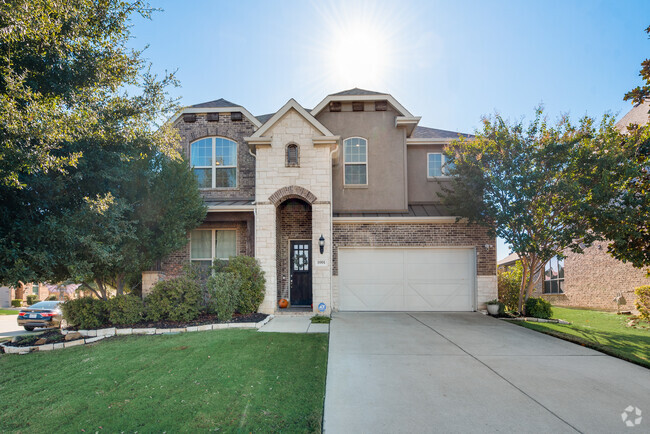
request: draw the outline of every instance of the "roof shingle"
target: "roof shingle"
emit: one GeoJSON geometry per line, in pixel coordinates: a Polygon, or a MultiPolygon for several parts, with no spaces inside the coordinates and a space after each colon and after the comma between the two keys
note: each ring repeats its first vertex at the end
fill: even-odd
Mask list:
{"type": "Polygon", "coordinates": [[[450,138],[453,139],[457,139],[460,135],[468,138],[474,137],[473,135],[469,134],[451,131],[432,128],[426,127],[417,126],[410,137],[415,138],[427,138],[446,139],[450,138]]]}
{"type": "Polygon", "coordinates": [[[239,105],[226,100],[222,98],[215,100],[201,103],[190,106],[193,108],[219,108],[236,107],[240,107],[239,105]]]}

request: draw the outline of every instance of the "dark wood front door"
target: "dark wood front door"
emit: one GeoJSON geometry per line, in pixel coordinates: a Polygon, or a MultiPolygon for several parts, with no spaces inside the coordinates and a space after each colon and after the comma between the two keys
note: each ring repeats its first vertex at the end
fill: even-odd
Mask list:
{"type": "Polygon", "coordinates": [[[312,303],[312,274],[311,267],[312,263],[311,258],[311,241],[290,241],[290,273],[291,277],[290,284],[290,301],[293,306],[310,306],[312,303]]]}

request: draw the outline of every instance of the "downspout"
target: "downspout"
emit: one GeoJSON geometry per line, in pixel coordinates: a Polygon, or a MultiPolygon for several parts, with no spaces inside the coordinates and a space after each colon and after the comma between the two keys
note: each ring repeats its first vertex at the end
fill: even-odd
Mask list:
{"type": "MultiPolygon", "coordinates": [[[[333,311],[333,283],[332,285],[333,277],[333,247],[334,249],[333,240],[333,174],[332,165],[330,165],[330,231],[330,237],[331,235],[330,243],[331,247],[330,248],[330,289],[329,293],[330,297],[330,318],[333,311]]],[[[330,152],[330,156],[329,160],[330,164],[334,153],[338,151],[339,147],[338,141],[336,147],[330,152]]]]}

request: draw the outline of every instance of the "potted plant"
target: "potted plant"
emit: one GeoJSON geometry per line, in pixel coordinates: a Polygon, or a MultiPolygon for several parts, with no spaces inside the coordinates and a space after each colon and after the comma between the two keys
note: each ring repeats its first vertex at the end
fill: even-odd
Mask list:
{"type": "Polygon", "coordinates": [[[498,299],[494,299],[487,302],[486,301],[487,309],[488,313],[493,316],[497,316],[499,313],[500,307],[500,303],[498,299]]]}

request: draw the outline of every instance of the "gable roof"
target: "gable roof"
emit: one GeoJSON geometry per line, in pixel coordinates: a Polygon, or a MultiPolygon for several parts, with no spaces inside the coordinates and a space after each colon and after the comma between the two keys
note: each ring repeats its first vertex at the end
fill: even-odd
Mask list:
{"type": "Polygon", "coordinates": [[[353,89],[346,90],[336,93],[330,95],[334,96],[357,95],[383,95],[384,93],[373,91],[357,88],[353,88],[353,89]]]}
{"type": "Polygon", "coordinates": [[[275,113],[270,113],[269,114],[259,115],[255,117],[263,124],[267,122],[275,113]]]}
{"type": "Polygon", "coordinates": [[[643,104],[637,104],[626,114],[616,123],[616,127],[623,132],[627,131],[627,126],[630,124],[636,124],[640,126],[647,124],[649,120],[650,100],[646,100],[643,104]]]}
{"type": "Polygon", "coordinates": [[[260,138],[279,120],[291,109],[295,110],[318,131],[324,136],[333,137],[334,135],[321,123],[298,103],[295,99],[291,98],[285,105],[268,119],[250,138],[260,138]]]}
{"type": "Polygon", "coordinates": [[[457,139],[459,136],[463,136],[469,138],[474,136],[470,134],[463,133],[452,131],[438,129],[426,127],[417,126],[413,132],[410,138],[424,138],[447,139],[457,139]]]}
{"type": "Polygon", "coordinates": [[[190,107],[195,108],[215,108],[236,107],[240,107],[239,105],[226,100],[222,98],[215,100],[201,103],[190,106],[190,107]]]}
{"type": "Polygon", "coordinates": [[[514,264],[516,262],[520,260],[519,254],[515,253],[511,253],[511,254],[504,258],[498,261],[497,266],[514,264]]]}

